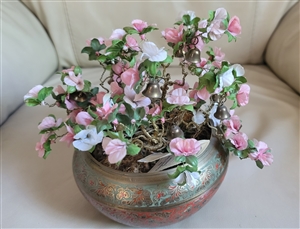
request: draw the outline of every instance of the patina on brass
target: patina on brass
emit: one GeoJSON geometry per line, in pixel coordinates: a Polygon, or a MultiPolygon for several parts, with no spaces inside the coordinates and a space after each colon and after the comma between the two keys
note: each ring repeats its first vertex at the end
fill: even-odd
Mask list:
{"type": "Polygon", "coordinates": [[[199,49],[198,48],[194,48],[189,50],[188,51],[185,55],[185,60],[191,63],[200,63],[201,61],[201,53],[199,49]]]}
{"type": "Polygon", "coordinates": [[[144,96],[145,96],[151,99],[160,99],[162,97],[162,93],[158,82],[154,80],[151,81],[147,84],[146,89],[142,92],[144,96]]]}
{"type": "Polygon", "coordinates": [[[229,112],[228,111],[227,107],[225,105],[222,105],[218,106],[216,111],[214,115],[214,117],[215,117],[220,120],[222,120],[229,119],[231,116],[229,112]]]}

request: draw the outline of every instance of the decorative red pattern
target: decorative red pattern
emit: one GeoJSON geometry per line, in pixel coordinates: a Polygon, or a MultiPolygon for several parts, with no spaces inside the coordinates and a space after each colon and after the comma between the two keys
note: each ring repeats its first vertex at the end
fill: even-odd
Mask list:
{"type": "Polygon", "coordinates": [[[129,209],[119,209],[115,207],[108,206],[90,197],[84,193],[83,194],[92,205],[109,218],[123,224],[136,227],[158,227],[165,226],[176,223],[190,216],[196,212],[204,206],[212,197],[218,189],[224,178],[225,172],[223,175],[213,187],[201,195],[195,198],[180,205],[176,205],[168,207],[165,207],[165,209],[157,211],[157,209],[151,211],[150,207],[140,212],[129,209]]]}

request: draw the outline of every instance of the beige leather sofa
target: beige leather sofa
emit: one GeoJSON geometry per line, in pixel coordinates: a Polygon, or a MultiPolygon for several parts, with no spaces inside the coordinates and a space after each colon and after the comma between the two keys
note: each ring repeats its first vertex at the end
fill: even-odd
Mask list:
{"type": "MultiPolygon", "coordinates": [[[[212,45],[220,46],[226,54],[226,60],[244,65],[251,89],[250,102],[246,107],[239,109],[238,113],[243,121],[243,129],[250,138],[256,138],[266,142],[272,149],[274,160],[273,165],[260,170],[249,160],[241,161],[232,155],[226,177],[218,192],[206,206],[190,218],[169,227],[172,228],[299,228],[299,77],[299,3],[295,1],[240,1],[236,2],[220,1],[203,2],[179,1],[67,1],[34,1],[26,0],[22,2],[14,1],[1,1],[2,22],[1,86],[1,227],[6,228],[123,228],[127,227],[110,220],[98,212],[86,201],[77,188],[73,178],[71,166],[73,149],[58,143],[54,148],[54,152],[45,160],[38,158],[35,149],[35,143],[39,140],[37,124],[50,112],[62,117],[64,113],[60,110],[54,111],[44,107],[28,108],[23,105],[23,97],[33,85],[41,84],[49,86],[58,83],[58,75],[54,74],[56,70],[74,65],[80,65],[86,78],[96,83],[100,72],[97,63],[87,61],[87,55],[80,53],[87,39],[100,36],[109,37],[113,29],[129,25],[133,19],[142,19],[150,23],[157,23],[159,28],[163,29],[172,25],[179,12],[183,10],[193,10],[201,17],[207,17],[208,11],[223,7],[232,15],[240,17],[243,32],[236,43],[228,43],[226,38],[212,45]]],[[[158,37],[148,37],[160,46],[167,46],[157,33],[158,37]]],[[[170,72],[174,77],[180,72],[175,65],[170,72]]]]}

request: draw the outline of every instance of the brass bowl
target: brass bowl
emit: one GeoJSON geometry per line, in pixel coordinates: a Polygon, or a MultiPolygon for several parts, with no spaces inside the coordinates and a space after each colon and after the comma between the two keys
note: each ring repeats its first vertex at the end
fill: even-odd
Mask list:
{"type": "Polygon", "coordinates": [[[107,167],[99,163],[90,153],[75,151],[73,159],[73,169],[74,177],[78,187],[87,200],[97,209],[103,214],[111,219],[123,224],[136,227],[160,227],[176,223],[188,217],[196,212],[206,204],[216,192],[225,177],[228,165],[228,153],[226,153],[218,140],[212,136],[209,144],[205,151],[201,154],[199,161],[199,167],[201,171],[201,178],[196,186],[191,190],[187,185],[181,186],[175,185],[171,179],[167,175],[170,171],[151,173],[131,173],[121,172],[107,167]]]}

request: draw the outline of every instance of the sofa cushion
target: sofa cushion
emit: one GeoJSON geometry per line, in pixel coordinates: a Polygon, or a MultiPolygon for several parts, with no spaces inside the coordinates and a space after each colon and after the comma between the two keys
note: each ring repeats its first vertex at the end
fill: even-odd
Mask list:
{"type": "MultiPolygon", "coordinates": [[[[271,147],[274,158],[273,165],[262,170],[258,169],[253,161],[246,159],[242,161],[235,156],[231,156],[226,177],[219,190],[209,203],[193,216],[167,228],[299,228],[299,130],[298,126],[299,110],[298,106],[299,96],[288,86],[279,79],[265,66],[245,65],[246,76],[251,87],[250,104],[236,111],[243,121],[243,131],[251,138],[256,138],[267,143],[271,147]]],[[[110,220],[93,208],[84,198],[77,187],[72,174],[71,162],[73,149],[67,147],[65,143],[59,143],[53,146],[53,151],[46,160],[39,158],[34,150],[35,144],[40,138],[37,127],[38,123],[51,112],[58,117],[65,117],[64,109],[48,109],[42,106],[31,108],[23,106],[1,127],[2,138],[2,227],[8,228],[128,228],[110,220]]],[[[96,86],[101,73],[100,69],[83,69],[83,77],[91,81],[96,86]]],[[[61,76],[55,74],[44,86],[58,85],[61,76]]],[[[170,72],[173,80],[178,77],[182,69],[172,68],[170,72]]],[[[192,86],[193,76],[187,76],[188,80],[192,86]]]]}
{"type": "Polygon", "coordinates": [[[240,18],[242,27],[242,34],[237,42],[228,43],[225,37],[219,41],[210,44],[212,47],[216,46],[221,47],[226,54],[226,59],[234,63],[242,63],[255,64],[263,62],[263,54],[267,43],[269,39],[283,15],[297,2],[293,1],[246,1],[226,2],[222,1],[209,3],[196,1],[161,1],[157,2],[147,1],[91,1],[87,2],[83,1],[42,1],[26,0],[24,2],[40,20],[47,30],[54,43],[59,56],[60,64],[65,67],[69,67],[73,65],[79,65],[82,67],[100,66],[95,60],[94,62],[88,61],[87,55],[81,55],[80,52],[85,45],[85,41],[91,38],[100,37],[108,38],[114,29],[130,26],[132,20],[137,19],[141,19],[148,22],[149,24],[156,23],[160,30],[148,36],[149,40],[154,42],[160,47],[168,47],[161,35],[161,31],[167,28],[173,27],[176,20],[180,12],[184,10],[193,10],[200,18],[208,18],[208,10],[215,10],[220,7],[225,8],[232,16],[236,15],[240,18]]]}
{"type": "Polygon", "coordinates": [[[55,50],[46,32],[41,24],[31,12],[19,1],[11,2],[6,1],[6,2],[1,3],[2,21],[2,52],[2,76],[0,100],[1,113],[0,116],[0,125],[6,120],[11,113],[23,103],[23,96],[31,89],[33,85],[42,83],[53,74],[53,72],[57,69],[58,61],[55,50]]]}
{"type": "Polygon", "coordinates": [[[300,29],[299,20],[299,1],[282,20],[273,35],[267,47],[266,54],[265,58],[267,63],[270,67],[278,76],[300,94],[300,76],[299,67],[293,67],[295,66],[299,66],[300,61],[299,50],[299,43],[300,39],[299,34],[300,29]]]}

